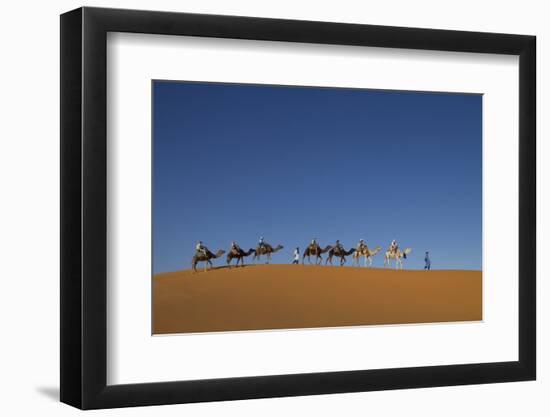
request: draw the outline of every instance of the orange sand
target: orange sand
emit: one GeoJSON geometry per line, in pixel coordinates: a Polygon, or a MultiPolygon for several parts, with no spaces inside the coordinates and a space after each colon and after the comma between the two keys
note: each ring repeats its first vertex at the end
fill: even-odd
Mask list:
{"type": "Polygon", "coordinates": [[[173,333],[326,327],[362,325],[482,320],[482,271],[418,271],[299,265],[255,265],[236,268],[220,268],[205,272],[192,273],[191,269],[154,275],[153,300],[153,334],[173,333]]]}

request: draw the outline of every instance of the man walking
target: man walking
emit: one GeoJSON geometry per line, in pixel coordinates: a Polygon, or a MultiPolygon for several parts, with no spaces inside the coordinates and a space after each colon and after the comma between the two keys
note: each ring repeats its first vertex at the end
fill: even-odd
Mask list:
{"type": "Polygon", "coordinates": [[[429,256],[429,252],[427,250],[425,253],[425,265],[424,270],[430,270],[431,268],[431,261],[429,256]]]}
{"type": "Polygon", "coordinates": [[[300,260],[299,253],[299,247],[296,247],[293,254],[294,256],[292,263],[293,264],[299,264],[299,258],[300,260]]]}

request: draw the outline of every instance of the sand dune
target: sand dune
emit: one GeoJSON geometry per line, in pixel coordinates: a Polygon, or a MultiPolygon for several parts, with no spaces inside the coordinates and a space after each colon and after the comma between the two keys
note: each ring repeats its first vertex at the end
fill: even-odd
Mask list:
{"type": "Polygon", "coordinates": [[[340,326],[482,320],[482,271],[417,271],[294,265],[256,265],[242,268],[220,268],[205,272],[194,273],[190,270],[158,274],[154,276],[153,297],[153,330],[154,334],[175,333],[297,328],[329,327],[340,326]]]}

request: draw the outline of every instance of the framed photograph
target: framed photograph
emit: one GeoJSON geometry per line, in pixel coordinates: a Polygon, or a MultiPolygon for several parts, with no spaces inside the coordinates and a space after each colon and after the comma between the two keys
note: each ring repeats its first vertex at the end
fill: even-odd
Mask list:
{"type": "Polygon", "coordinates": [[[84,7],[61,15],[61,402],[87,409],[534,380],[536,375],[536,252],[535,37],[531,36],[226,16],[93,8],[84,7]]]}

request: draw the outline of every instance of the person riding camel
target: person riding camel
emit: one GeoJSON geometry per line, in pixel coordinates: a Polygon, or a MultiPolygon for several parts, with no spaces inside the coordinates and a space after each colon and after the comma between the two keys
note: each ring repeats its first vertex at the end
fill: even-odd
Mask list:
{"type": "Polygon", "coordinates": [[[259,247],[260,249],[266,246],[265,241],[264,243],[264,238],[262,237],[260,237],[259,242],[258,241],[259,247]]]}
{"type": "Polygon", "coordinates": [[[206,246],[204,246],[202,241],[199,241],[196,246],[196,250],[198,254],[203,254],[201,255],[207,256],[207,250],[206,246]]]}
{"type": "Polygon", "coordinates": [[[311,251],[312,250],[316,250],[317,246],[318,248],[318,242],[317,244],[316,238],[313,238],[310,244],[311,251]]]}
{"type": "Polygon", "coordinates": [[[356,250],[358,253],[362,253],[363,250],[367,248],[367,245],[365,244],[363,239],[360,239],[357,245],[356,250]]]}
{"type": "Polygon", "coordinates": [[[391,242],[390,246],[389,251],[390,249],[390,253],[395,254],[393,255],[397,254],[398,246],[397,242],[395,239],[391,242]]]}
{"type": "Polygon", "coordinates": [[[345,251],[344,250],[343,246],[340,242],[339,240],[336,240],[335,248],[333,249],[340,251],[341,253],[345,251]]]}
{"type": "Polygon", "coordinates": [[[234,241],[231,242],[230,252],[231,252],[236,255],[238,255],[240,253],[241,249],[238,244],[234,241]]]}

